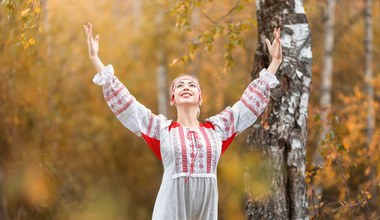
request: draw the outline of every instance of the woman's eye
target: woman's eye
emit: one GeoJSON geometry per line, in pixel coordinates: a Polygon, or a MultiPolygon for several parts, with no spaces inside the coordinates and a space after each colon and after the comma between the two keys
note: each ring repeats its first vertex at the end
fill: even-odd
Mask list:
{"type": "Polygon", "coordinates": [[[177,88],[181,88],[182,86],[182,84],[179,84],[175,87],[177,88]]]}
{"type": "Polygon", "coordinates": [[[189,86],[195,88],[196,87],[195,84],[192,84],[189,86]]]}

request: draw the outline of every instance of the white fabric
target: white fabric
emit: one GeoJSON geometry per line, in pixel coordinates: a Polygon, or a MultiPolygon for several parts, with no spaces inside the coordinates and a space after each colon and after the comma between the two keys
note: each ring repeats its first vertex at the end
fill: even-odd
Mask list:
{"type": "Polygon", "coordinates": [[[201,123],[198,129],[192,130],[168,119],[164,116],[152,114],[150,110],[136,100],[127,89],[114,75],[112,66],[108,65],[105,69],[95,75],[93,82],[103,86],[103,93],[108,105],[122,124],[137,135],[142,136],[163,164],[164,172],[161,185],[157,197],[152,218],[154,220],[218,220],[217,164],[221,155],[226,149],[235,135],[252,125],[265,108],[269,100],[270,89],[279,84],[275,76],[263,69],[260,74],[260,78],[252,81],[243,94],[241,99],[231,107],[227,107],[223,112],[207,119],[205,123],[201,123]]]}

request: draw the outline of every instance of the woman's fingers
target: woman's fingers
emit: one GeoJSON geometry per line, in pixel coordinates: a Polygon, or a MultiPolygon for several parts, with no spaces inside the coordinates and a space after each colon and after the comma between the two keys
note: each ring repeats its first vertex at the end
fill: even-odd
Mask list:
{"type": "Polygon", "coordinates": [[[91,38],[92,36],[92,26],[88,21],[87,23],[83,25],[85,30],[85,32],[88,38],[91,38]]]}
{"type": "Polygon", "coordinates": [[[91,36],[88,25],[84,25],[85,31],[87,38],[90,38],[91,36]]]}
{"type": "Polygon", "coordinates": [[[268,50],[270,50],[271,46],[271,44],[269,40],[267,39],[265,39],[265,40],[268,50]]]}
{"type": "Polygon", "coordinates": [[[280,45],[281,45],[280,38],[281,29],[279,28],[274,28],[273,33],[275,40],[274,38],[272,46],[273,44],[280,45]]]}

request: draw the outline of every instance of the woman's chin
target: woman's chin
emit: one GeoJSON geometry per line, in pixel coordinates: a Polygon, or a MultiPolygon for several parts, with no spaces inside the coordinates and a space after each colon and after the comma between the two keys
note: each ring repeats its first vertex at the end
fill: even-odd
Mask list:
{"type": "Polygon", "coordinates": [[[185,106],[183,107],[192,106],[197,106],[198,105],[197,102],[193,101],[182,101],[175,104],[178,106],[185,106]]]}

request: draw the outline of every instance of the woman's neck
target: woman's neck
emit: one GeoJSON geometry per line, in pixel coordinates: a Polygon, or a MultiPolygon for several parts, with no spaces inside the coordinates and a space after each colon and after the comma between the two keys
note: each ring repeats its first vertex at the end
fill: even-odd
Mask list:
{"type": "Polygon", "coordinates": [[[199,127],[199,123],[197,118],[198,112],[198,107],[196,106],[177,106],[177,122],[183,126],[184,126],[188,127],[192,129],[196,129],[199,127]]]}

